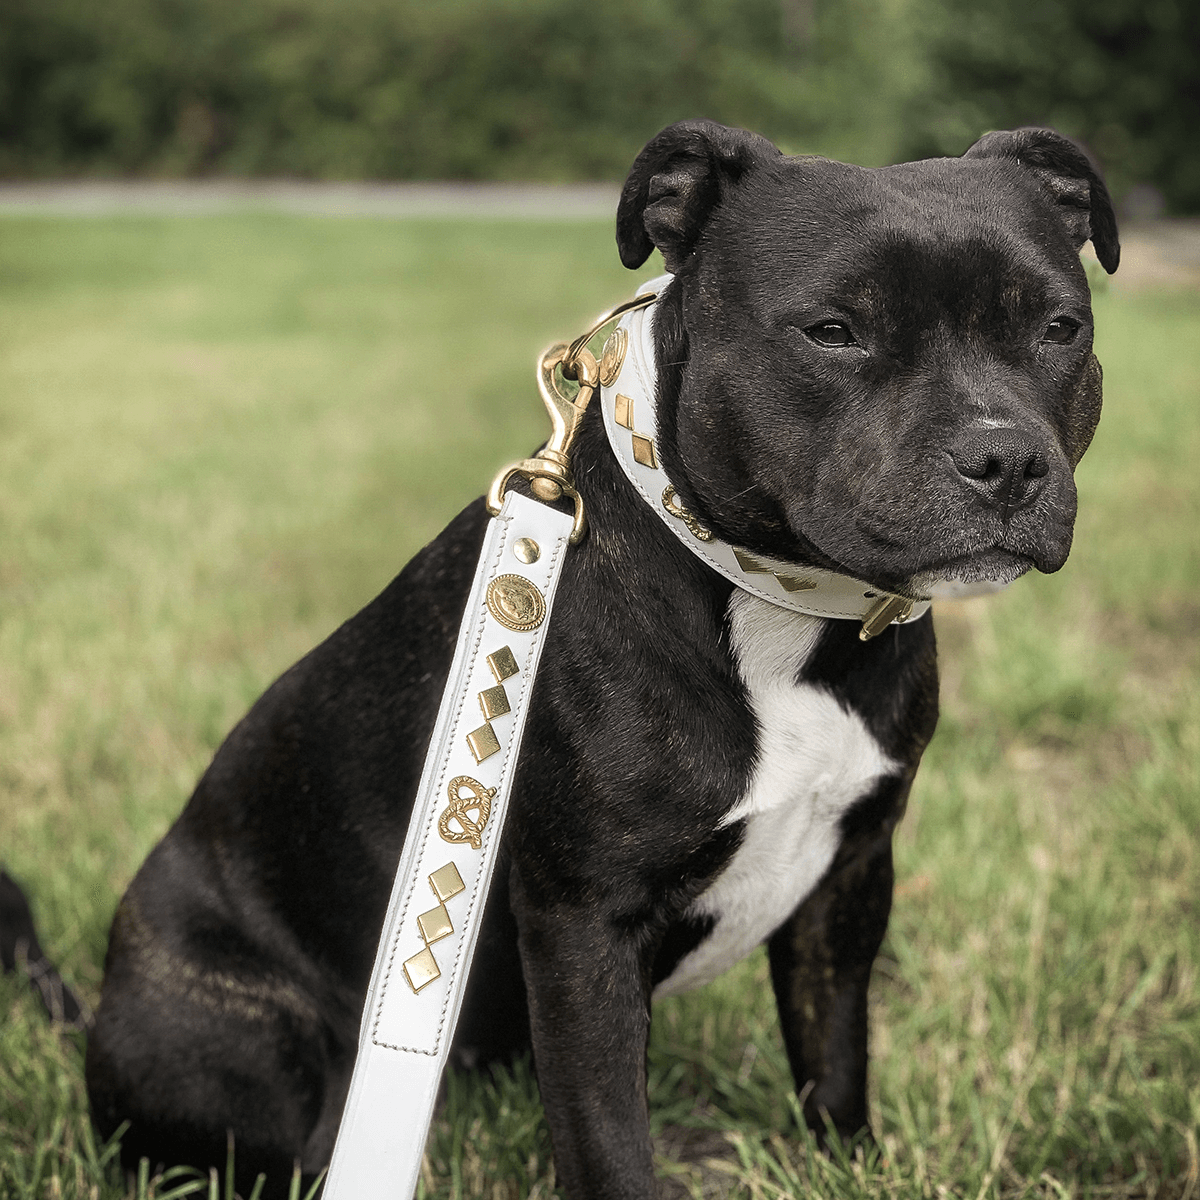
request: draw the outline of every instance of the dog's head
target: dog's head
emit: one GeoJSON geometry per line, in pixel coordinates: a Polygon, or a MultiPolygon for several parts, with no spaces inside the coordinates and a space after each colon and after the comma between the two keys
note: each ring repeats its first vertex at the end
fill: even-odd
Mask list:
{"type": "Polygon", "coordinates": [[[883,588],[918,596],[957,594],[1004,585],[1029,569],[1058,570],[1070,550],[1076,503],[1073,469],[1091,440],[1101,409],[1101,370],[1092,352],[1090,293],[1078,251],[1089,238],[1104,268],[1114,271],[1120,255],[1115,220],[1107,189],[1084,153],[1070,140],[1043,128],[988,134],[961,156],[869,170],[813,157],[788,158],[757,135],[693,120],[664,129],[637,157],[621,196],[616,236],[624,265],[639,267],[657,245],[674,277],[656,312],[659,454],[684,504],[723,539],[773,557],[839,569],[883,588]]]}

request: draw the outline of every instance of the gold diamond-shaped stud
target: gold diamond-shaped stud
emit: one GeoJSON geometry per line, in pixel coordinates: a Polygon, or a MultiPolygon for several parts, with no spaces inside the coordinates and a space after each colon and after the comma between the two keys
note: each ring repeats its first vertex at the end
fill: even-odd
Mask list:
{"type": "Polygon", "coordinates": [[[632,437],[632,448],[635,461],[644,466],[657,469],[658,465],[653,440],[642,435],[634,433],[632,437]]]}
{"type": "Polygon", "coordinates": [[[413,991],[418,992],[440,976],[440,969],[431,951],[426,945],[421,951],[403,962],[403,970],[413,991]]]}
{"type": "Polygon", "coordinates": [[[487,758],[501,749],[498,739],[490,724],[486,723],[467,735],[468,744],[477,763],[481,763],[487,758]]]}
{"type": "Polygon", "coordinates": [[[790,593],[812,590],[818,586],[816,582],[798,577],[786,575],[778,572],[773,572],[775,577],[784,589],[790,593]]]}
{"type": "Polygon", "coordinates": [[[511,710],[509,701],[503,684],[497,684],[496,686],[485,689],[477,693],[483,714],[488,721],[498,716],[508,714],[511,710]]]}
{"type": "Polygon", "coordinates": [[[512,652],[508,646],[506,646],[487,656],[487,663],[498,683],[502,683],[507,679],[519,673],[519,667],[512,652]]]}
{"type": "Polygon", "coordinates": [[[465,887],[457,868],[453,862],[449,862],[429,875],[429,882],[437,899],[443,903],[463,891],[465,887]]]}
{"type": "Polygon", "coordinates": [[[633,431],[632,414],[633,399],[619,392],[615,397],[614,412],[614,418],[617,424],[628,430],[633,431]]]}
{"type": "Polygon", "coordinates": [[[444,903],[440,903],[436,907],[421,914],[416,918],[423,940],[429,945],[449,935],[455,931],[444,903]]]}
{"type": "Polygon", "coordinates": [[[770,568],[747,551],[735,547],[733,552],[738,565],[747,573],[770,573],[770,568]]]}

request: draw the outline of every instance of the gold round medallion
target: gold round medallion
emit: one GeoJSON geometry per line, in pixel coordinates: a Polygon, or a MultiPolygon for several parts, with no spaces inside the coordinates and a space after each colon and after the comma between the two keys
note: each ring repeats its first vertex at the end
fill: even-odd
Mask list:
{"type": "Polygon", "coordinates": [[[529,632],[539,627],[546,615],[545,599],[535,585],[521,576],[509,574],[498,577],[489,584],[486,596],[487,607],[494,618],[508,629],[519,632],[529,632]]]}
{"type": "Polygon", "coordinates": [[[601,384],[606,387],[611,386],[617,378],[622,368],[628,344],[628,336],[626,330],[618,328],[610,335],[604,346],[599,367],[599,375],[601,384]]]}

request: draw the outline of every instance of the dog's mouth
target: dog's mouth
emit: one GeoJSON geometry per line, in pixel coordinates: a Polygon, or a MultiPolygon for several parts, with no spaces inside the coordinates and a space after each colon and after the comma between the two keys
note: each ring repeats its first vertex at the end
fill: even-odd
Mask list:
{"type": "Polygon", "coordinates": [[[954,557],[925,568],[911,577],[908,588],[916,597],[937,599],[961,598],[990,594],[1001,590],[1037,566],[1033,558],[1027,555],[996,547],[985,551],[954,557]]]}

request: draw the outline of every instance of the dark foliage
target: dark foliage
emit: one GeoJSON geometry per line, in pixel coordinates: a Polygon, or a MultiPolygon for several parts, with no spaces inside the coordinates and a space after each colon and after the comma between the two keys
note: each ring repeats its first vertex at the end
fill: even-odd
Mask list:
{"type": "Polygon", "coordinates": [[[1170,209],[1182,212],[1200,212],[1200,4],[1192,0],[1017,0],[930,0],[922,13],[932,70],[930,89],[914,99],[906,151],[914,156],[942,153],[959,154],[983,129],[1045,124],[1084,141],[1103,164],[1115,192],[1123,193],[1136,183],[1158,188],[1170,209]]]}
{"type": "Polygon", "coordinates": [[[702,115],[762,132],[791,151],[815,151],[870,164],[923,154],[960,153],[983,129],[1046,123],[1086,142],[1100,159],[1119,195],[1135,184],[1153,185],[1178,211],[1200,211],[1200,4],[1189,0],[750,0],[261,0],[4,0],[0,5],[0,176],[252,174],[331,178],[620,178],[649,135],[675,120],[702,115]]]}

